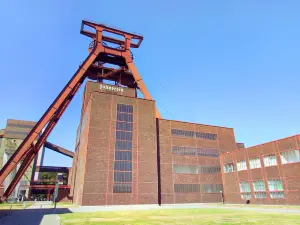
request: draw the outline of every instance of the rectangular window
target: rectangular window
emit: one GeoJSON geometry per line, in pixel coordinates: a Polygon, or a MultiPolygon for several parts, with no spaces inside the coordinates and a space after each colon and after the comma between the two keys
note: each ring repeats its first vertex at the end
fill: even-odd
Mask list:
{"type": "Polygon", "coordinates": [[[208,166],[190,165],[183,165],[173,164],[173,171],[174,173],[189,174],[211,174],[220,173],[220,169],[221,170],[219,166],[208,166]]]}
{"type": "Polygon", "coordinates": [[[254,193],[255,197],[255,198],[260,199],[266,198],[266,192],[256,192],[254,193]]]}
{"type": "Polygon", "coordinates": [[[224,173],[233,172],[234,170],[234,164],[232,163],[228,163],[223,165],[224,173]]]}
{"type": "Polygon", "coordinates": [[[131,141],[132,139],[132,132],[122,131],[116,131],[116,140],[118,140],[131,141]]]}
{"type": "Polygon", "coordinates": [[[218,193],[222,192],[223,189],[222,184],[203,184],[202,187],[202,192],[205,193],[218,193]]]}
{"type": "Polygon", "coordinates": [[[252,198],[252,197],[251,193],[241,193],[241,198],[247,200],[252,198]]]}
{"type": "Polygon", "coordinates": [[[268,179],[268,184],[270,192],[271,191],[283,191],[283,188],[282,181],[278,179],[270,179],[269,181],[268,179]]]}
{"type": "Polygon", "coordinates": [[[190,147],[184,146],[172,146],[172,152],[173,154],[189,156],[198,156],[215,157],[219,157],[219,150],[215,149],[203,148],[190,147]]]}
{"type": "Polygon", "coordinates": [[[132,150],[132,142],[128,141],[121,141],[117,140],[116,143],[116,150],[132,150]]]}
{"type": "Polygon", "coordinates": [[[217,134],[201,132],[197,132],[185,130],[175,129],[171,129],[171,132],[172,136],[186,137],[189,138],[205,139],[210,140],[216,140],[217,138],[217,134]]]}
{"type": "Polygon", "coordinates": [[[114,183],[113,190],[114,193],[131,193],[132,191],[132,184],[130,183],[114,183]]]}
{"type": "Polygon", "coordinates": [[[179,165],[173,164],[173,169],[174,173],[192,174],[198,174],[198,166],[194,165],[179,165]]]}
{"type": "Polygon", "coordinates": [[[114,172],[114,182],[132,182],[132,172],[114,172]]]}
{"type": "Polygon", "coordinates": [[[114,168],[114,170],[119,171],[132,171],[132,162],[124,161],[115,161],[114,168]]]}
{"type": "Polygon", "coordinates": [[[120,112],[128,113],[132,114],[133,112],[133,106],[131,105],[122,104],[118,104],[117,107],[117,111],[120,112]]]}
{"type": "Polygon", "coordinates": [[[261,165],[260,158],[253,158],[249,160],[250,169],[259,168],[261,168],[261,165]]]}
{"type": "Polygon", "coordinates": [[[284,192],[283,191],[280,191],[276,192],[270,192],[270,196],[272,199],[283,198],[284,198],[284,192]]]}
{"type": "Polygon", "coordinates": [[[280,155],[281,160],[282,164],[286,164],[291,163],[300,162],[300,157],[299,150],[290,150],[292,151],[281,152],[280,155]]]}
{"type": "Polygon", "coordinates": [[[264,156],[263,159],[264,159],[264,163],[265,167],[272,166],[278,165],[277,164],[276,156],[274,155],[267,155],[269,156],[264,156]]]}
{"type": "Polygon", "coordinates": [[[124,104],[118,104],[117,107],[116,135],[115,150],[114,173],[114,180],[113,193],[132,193],[132,183],[131,185],[132,179],[132,145],[133,137],[132,133],[133,129],[133,106],[124,104]]]}
{"type": "Polygon", "coordinates": [[[117,121],[116,126],[116,130],[131,131],[132,131],[132,123],[123,122],[117,121]]]}
{"type": "Polygon", "coordinates": [[[266,191],[265,186],[265,184],[263,180],[256,180],[258,181],[253,181],[253,185],[254,191],[266,191]]]}
{"type": "Polygon", "coordinates": [[[181,193],[189,193],[200,192],[200,184],[174,184],[174,192],[181,193]]]}
{"type": "Polygon", "coordinates": [[[133,121],[133,114],[123,113],[118,113],[117,116],[117,121],[134,122],[133,121]]]}
{"type": "Polygon", "coordinates": [[[172,153],[174,154],[181,155],[196,156],[197,154],[197,148],[193,147],[177,146],[172,146],[172,153]]]}
{"type": "Polygon", "coordinates": [[[220,173],[221,171],[221,170],[220,166],[201,166],[200,169],[200,174],[211,174],[220,173]]]}
{"type": "Polygon", "coordinates": [[[132,152],[128,151],[115,151],[115,160],[120,160],[131,161],[132,159],[132,152]]]}
{"type": "Polygon", "coordinates": [[[196,134],[196,138],[198,139],[202,139],[215,140],[217,139],[217,134],[209,133],[199,132],[194,133],[196,134]]]}
{"type": "Polygon", "coordinates": [[[249,182],[240,182],[239,185],[240,187],[240,191],[241,193],[246,192],[251,192],[251,190],[249,182]]]}
{"type": "Polygon", "coordinates": [[[199,156],[214,157],[219,157],[219,150],[215,149],[201,148],[197,148],[197,155],[199,156]]]}
{"type": "Polygon", "coordinates": [[[247,165],[245,160],[237,162],[237,171],[247,170],[247,165]]]}
{"type": "Polygon", "coordinates": [[[176,129],[172,129],[171,132],[172,136],[176,136],[185,137],[194,138],[194,131],[189,131],[176,129]]]}

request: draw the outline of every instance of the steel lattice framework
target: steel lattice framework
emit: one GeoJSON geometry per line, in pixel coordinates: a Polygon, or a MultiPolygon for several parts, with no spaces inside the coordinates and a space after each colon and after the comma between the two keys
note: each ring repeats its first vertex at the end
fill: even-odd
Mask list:
{"type": "MultiPolygon", "coordinates": [[[[9,160],[0,171],[0,185],[4,180],[21,161],[21,165],[14,178],[2,197],[4,199],[8,198],[38,152],[45,143],[49,135],[59,120],[74,96],[86,78],[101,81],[106,80],[115,81],[115,82],[128,87],[139,89],[143,95],[145,99],[152,100],[151,96],[137,70],[132,58],[131,48],[138,48],[143,40],[142,36],[116,29],[100,24],[83,20],[80,33],[93,39],[88,49],[90,53],[83,63],[80,66],[76,72],[53,102],[9,160]],[[108,66],[113,64],[113,68],[108,66]]],[[[156,117],[161,118],[158,111],[156,108],[156,117]]]]}

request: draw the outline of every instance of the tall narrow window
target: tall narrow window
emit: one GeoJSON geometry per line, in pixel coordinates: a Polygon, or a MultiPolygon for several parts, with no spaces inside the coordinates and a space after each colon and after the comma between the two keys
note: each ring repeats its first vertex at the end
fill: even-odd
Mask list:
{"type": "Polygon", "coordinates": [[[254,182],[253,180],[253,184],[254,196],[256,198],[266,198],[267,194],[266,196],[266,191],[265,182],[262,180],[255,180],[254,182]]]}
{"type": "Polygon", "coordinates": [[[266,191],[265,186],[265,184],[263,180],[255,180],[257,181],[253,181],[253,187],[255,192],[260,191],[266,191]]]}
{"type": "Polygon", "coordinates": [[[122,104],[118,104],[117,107],[116,133],[115,153],[114,172],[114,180],[113,193],[132,193],[132,156],[133,126],[133,106],[129,105],[122,104]]]}
{"type": "Polygon", "coordinates": [[[259,168],[261,168],[261,165],[260,158],[253,158],[249,160],[250,169],[259,168]]]}
{"type": "Polygon", "coordinates": [[[277,164],[276,155],[267,155],[269,156],[264,156],[264,163],[265,167],[272,166],[278,165],[277,164]]]}
{"type": "Polygon", "coordinates": [[[251,194],[251,190],[249,182],[241,182],[239,183],[240,187],[241,197],[243,199],[250,199],[252,197],[251,194]]]}
{"type": "Polygon", "coordinates": [[[233,163],[228,163],[223,165],[224,171],[225,173],[232,172],[234,171],[234,167],[233,163]]]}
{"type": "Polygon", "coordinates": [[[238,183],[240,184],[240,191],[241,193],[246,192],[251,192],[251,190],[249,182],[242,182],[238,183]]]}
{"type": "Polygon", "coordinates": [[[247,170],[247,165],[245,160],[237,162],[237,171],[247,170]]]}

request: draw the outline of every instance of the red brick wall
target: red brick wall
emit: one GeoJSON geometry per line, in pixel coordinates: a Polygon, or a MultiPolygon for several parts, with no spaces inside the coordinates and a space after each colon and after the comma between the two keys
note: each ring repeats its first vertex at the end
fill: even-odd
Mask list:
{"type": "Polygon", "coordinates": [[[70,202],[72,201],[72,197],[70,195],[70,189],[59,189],[57,199],[58,202],[70,202]]]}
{"type": "Polygon", "coordinates": [[[181,203],[215,202],[222,202],[221,192],[209,193],[205,193],[202,188],[204,184],[222,184],[222,178],[221,173],[209,174],[179,174],[173,172],[173,164],[186,165],[211,166],[220,166],[219,157],[197,156],[190,156],[174,154],[172,152],[172,146],[183,146],[208,149],[215,149],[221,152],[231,151],[236,149],[236,145],[234,136],[233,129],[220,127],[196,124],[174,121],[159,119],[159,148],[160,154],[161,198],[162,204],[181,203]],[[177,129],[189,131],[209,133],[217,134],[217,140],[211,140],[172,136],[171,129],[177,129]],[[174,192],[174,184],[200,184],[200,192],[186,193],[174,192]]]}

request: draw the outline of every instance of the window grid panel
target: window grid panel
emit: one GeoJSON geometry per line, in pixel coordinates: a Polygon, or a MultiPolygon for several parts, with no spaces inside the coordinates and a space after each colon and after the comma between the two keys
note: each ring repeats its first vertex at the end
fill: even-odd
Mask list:
{"type": "Polygon", "coordinates": [[[283,188],[282,181],[278,179],[269,179],[268,182],[269,190],[272,191],[283,191],[283,188]]]}
{"type": "Polygon", "coordinates": [[[133,114],[123,113],[118,112],[117,115],[117,121],[134,122],[133,121],[133,114]]]}
{"type": "Polygon", "coordinates": [[[270,192],[270,196],[272,199],[283,198],[284,198],[284,192],[282,191],[278,191],[274,192],[270,192]]]}
{"type": "Polygon", "coordinates": [[[247,200],[252,198],[252,197],[251,193],[241,193],[241,198],[247,200]]]}
{"type": "Polygon", "coordinates": [[[234,164],[232,163],[226,163],[228,164],[224,164],[223,167],[224,173],[234,172],[234,164]]]}
{"type": "Polygon", "coordinates": [[[186,137],[189,138],[203,139],[212,140],[216,140],[217,138],[217,134],[212,133],[198,132],[191,131],[185,130],[175,129],[171,129],[171,132],[172,136],[186,137]]]}
{"type": "Polygon", "coordinates": [[[132,193],[132,144],[133,136],[132,138],[133,122],[133,106],[129,105],[121,104],[117,104],[117,109],[116,132],[116,143],[115,150],[114,173],[114,180],[113,193],[132,193]]]}
{"type": "Polygon", "coordinates": [[[220,173],[221,171],[221,170],[220,166],[200,166],[200,167],[199,173],[202,174],[211,174],[220,173]]]}
{"type": "Polygon", "coordinates": [[[240,161],[236,163],[237,165],[237,171],[247,170],[247,165],[245,160],[241,161],[240,161]]]}
{"type": "Polygon", "coordinates": [[[116,131],[116,140],[123,140],[132,141],[132,132],[124,131],[116,131]]]}
{"type": "Polygon", "coordinates": [[[133,130],[133,123],[130,123],[118,121],[116,123],[116,130],[131,131],[133,130]]]}
{"type": "Polygon", "coordinates": [[[221,171],[220,166],[209,166],[191,165],[187,165],[173,164],[173,172],[177,174],[211,174],[220,173],[221,171]]]}
{"type": "Polygon", "coordinates": [[[125,161],[115,161],[114,168],[114,170],[121,171],[132,171],[132,162],[130,161],[131,162],[125,161]]]}
{"type": "Polygon", "coordinates": [[[249,160],[250,169],[259,168],[261,168],[261,165],[260,158],[254,158],[249,160]]]}
{"type": "Polygon", "coordinates": [[[255,198],[261,199],[266,198],[266,192],[255,192],[254,194],[255,198]]]}
{"type": "Polygon", "coordinates": [[[222,184],[203,184],[202,187],[202,192],[205,193],[218,193],[222,192],[223,188],[222,184]]]}
{"type": "Polygon", "coordinates": [[[132,172],[121,172],[115,171],[114,174],[114,182],[132,182],[132,172]]]}
{"type": "Polygon", "coordinates": [[[264,156],[263,158],[265,167],[272,166],[278,165],[277,164],[277,162],[276,155],[267,155],[269,156],[264,156]]]}
{"type": "Polygon", "coordinates": [[[172,146],[172,152],[173,154],[189,156],[198,156],[215,157],[219,157],[219,150],[215,149],[201,148],[190,147],[184,146],[172,146]]]}
{"type": "Polygon", "coordinates": [[[300,162],[300,155],[299,150],[290,150],[292,151],[281,152],[280,155],[281,160],[282,164],[286,164],[291,163],[300,162]]]}
{"type": "Polygon", "coordinates": [[[259,191],[266,191],[264,180],[255,180],[257,181],[253,181],[253,185],[254,191],[258,192],[259,191]]]}
{"type": "Polygon", "coordinates": [[[181,193],[189,193],[200,192],[200,184],[174,184],[174,192],[181,193]]]}
{"type": "Polygon", "coordinates": [[[132,150],[132,141],[123,141],[117,140],[116,143],[116,150],[132,150]]]}
{"type": "Polygon", "coordinates": [[[240,192],[242,193],[247,192],[251,192],[250,183],[248,182],[240,182],[239,184],[240,188],[240,192]]]}
{"type": "Polygon", "coordinates": [[[133,113],[133,107],[132,105],[118,104],[117,107],[117,111],[120,112],[129,113],[133,113]]]}
{"type": "Polygon", "coordinates": [[[189,174],[198,174],[198,166],[194,165],[181,165],[173,164],[173,169],[174,173],[189,174]]]}
{"type": "Polygon", "coordinates": [[[119,160],[132,161],[132,152],[130,151],[115,151],[115,160],[119,160]]]}
{"type": "Polygon", "coordinates": [[[132,184],[130,183],[114,183],[113,188],[113,193],[131,193],[132,191],[132,184]]]}

